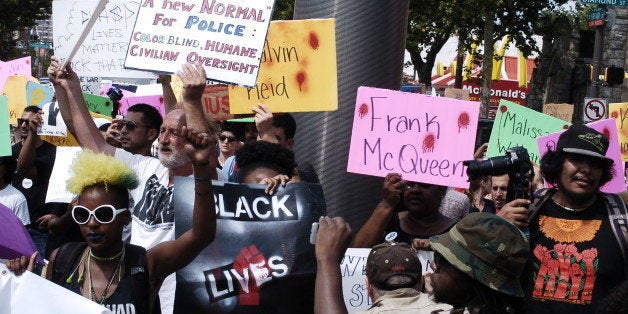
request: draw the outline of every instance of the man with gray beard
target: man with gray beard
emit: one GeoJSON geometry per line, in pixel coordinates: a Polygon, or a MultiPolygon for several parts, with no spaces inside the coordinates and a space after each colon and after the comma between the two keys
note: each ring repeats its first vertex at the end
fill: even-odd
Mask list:
{"type": "MultiPolygon", "coordinates": [[[[60,111],[69,130],[77,139],[81,147],[100,153],[115,156],[136,172],[140,183],[136,189],[129,191],[135,203],[132,212],[132,218],[130,243],[150,249],[161,242],[175,240],[174,221],[174,210],[172,200],[174,176],[189,176],[193,174],[192,164],[183,149],[185,141],[180,135],[183,128],[196,130],[206,137],[215,138],[209,134],[211,129],[203,114],[201,99],[205,86],[205,71],[201,65],[185,64],[179,74],[184,84],[182,109],[173,110],[167,114],[160,128],[158,140],[158,159],[128,152],[108,144],[97,129],[90,116],[84,101],[78,76],[68,64],[65,70],[60,70],[60,61],[53,56],[48,72],[59,102],[60,111]]],[[[176,283],[174,275],[170,275],[164,282],[160,291],[162,313],[172,313],[176,283]]],[[[216,179],[216,172],[209,178],[198,178],[202,180],[216,179]]]]}

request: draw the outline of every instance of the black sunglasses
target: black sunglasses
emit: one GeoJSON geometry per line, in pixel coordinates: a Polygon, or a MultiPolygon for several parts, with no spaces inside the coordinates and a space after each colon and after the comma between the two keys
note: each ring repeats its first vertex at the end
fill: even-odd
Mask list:
{"type": "Polygon", "coordinates": [[[29,125],[30,121],[31,120],[27,119],[18,118],[17,121],[17,125],[20,126],[25,123],[28,125],[29,125]]]}
{"type": "Polygon", "coordinates": [[[220,141],[224,141],[226,140],[230,143],[232,143],[236,141],[236,137],[230,137],[223,135],[221,135],[218,137],[220,141]]]}
{"type": "Polygon", "coordinates": [[[117,128],[120,130],[126,126],[127,130],[131,132],[135,130],[137,127],[142,126],[134,121],[126,120],[119,120],[117,123],[117,128]]]}

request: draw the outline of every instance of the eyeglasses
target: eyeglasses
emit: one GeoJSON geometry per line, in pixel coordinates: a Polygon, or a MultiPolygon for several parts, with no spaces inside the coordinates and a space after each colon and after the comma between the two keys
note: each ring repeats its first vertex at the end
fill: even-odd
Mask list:
{"type": "Polygon", "coordinates": [[[31,120],[27,119],[18,118],[17,121],[17,125],[20,126],[25,123],[27,124],[25,125],[29,125],[30,121],[31,120]]]}
{"type": "Polygon", "coordinates": [[[74,206],[71,213],[74,220],[77,224],[85,224],[89,222],[91,215],[100,223],[105,224],[111,223],[115,218],[119,214],[127,210],[127,208],[116,209],[113,205],[109,205],[105,204],[97,207],[93,210],[89,210],[89,209],[83,206],[79,205],[74,206]]]}
{"type": "Polygon", "coordinates": [[[236,141],[236,137],[232,137],[228,136],[230,137],[223,135],[221,135],[218,137],[220,141],[224,141],[226,140],[230,143],[232,143],[236,141]]]}
{"type": "Polygon", "coordinates": [[[127,130],[131,132],[135,130],[138,127],[142,126],[141,124],[134,122],[136,121],[126,120],[121,120],[117,121],[117,128],[120,130],[126,126],[127,130]]]}

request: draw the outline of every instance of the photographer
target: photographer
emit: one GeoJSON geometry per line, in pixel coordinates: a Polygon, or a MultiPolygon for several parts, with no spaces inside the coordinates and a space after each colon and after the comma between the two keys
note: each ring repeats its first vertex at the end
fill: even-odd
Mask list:
{"type": "Polygon", "coordinates": [[[527,199],[518,199],[506,204],[499,215],[520,227],[529,226],[531,257],[528,261],[522,277],[529,313],[593,313],[599,301],[626,278],[626,259],[622,254],[626,244],[625,226],[627,219],[624,201],[616,195],[601,193],[599,188],[612,179],[613,160],[605,156],[610,141],[604,135],[584,125],[574,124],[559,137],[556,150],[547,152],[541,159],[541,170],[546,181],[555,187],[539,191],[537,200],[531,205],[527,199]]]}

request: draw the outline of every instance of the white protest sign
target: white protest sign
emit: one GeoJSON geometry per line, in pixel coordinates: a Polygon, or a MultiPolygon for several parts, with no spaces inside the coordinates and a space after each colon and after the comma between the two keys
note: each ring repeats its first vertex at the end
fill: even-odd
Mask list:
{"type": "MultiPolygon", "coordinates": [[[[53,313],[76,314],[103,314],[112,312],[103,306],[96,303],[80,295],[62,287],[46,279],[27,271],[20,276],[15,276],[12,272],[8,270],[5,264],[0,263],[0,304],[4,304],[0,308],[0,313],[53,313]]],[[[125,305],[126,308],[119,312],[115,308],[113,310],[119,313],[135,313],[134,305],[125,305]]]]}
{"type": "MultiPolygon", "coordinates": [[[[104,9],[100,14],[92,28],[72,59],[72,66],[79,76],[90,77],[103,77],[150,78],[156,77],[151,73],[140,71],[130,71],[124,69],[124,60],[141,0],[109,0],[104,9]]],[[[71,53],[99,0],[54,0],[52,8],[53,38],[55,55],[66,59],[71,53]]]]}
{"type": "Polygon", "coordinates": [[[54,182],[57,184],[49,184],[45,202],[47,203],[52,202],[70,203],[74,196],[73,194],[66,190],[66,182],[70,177],[70,173],[69,169],[78,153],[82,151],[82,147],[64,147],[58,146],[55,161],[49,182],[54,182]]]}
{"type": "Polygon", "coordinates": [[[67,128],[63,119],[59,111],[58,102],[50,102],[52,103],[44,104],[41,108],[43,112],[42,117],[43,123],[37,133],[39,135],[59,136],[63,137],[67,136],[67,128]]]}
{"type": "Polygon", "coordinates": [[[340,265],[342,280],[343,295],[346,307],[349,313],[353,313],[358,311],[365,310],[372,305],[373,301],[369,298],[366,286],[366,260],[371,249],[365,248],[348,248],[345,253],[340,265]]]}
{"type": "Polygon", "coordinates": [[[209,0],[184,2],[165,0],[144,0],[141,5],[126,56],[125,67],[135,69],[167,73],[176,73],[183,63],[200,63],[205,67],[208,79],[251,87],[255,86],[265,40],[271,16],[274,0],[235,0],[225,1],[209,0]]]}

